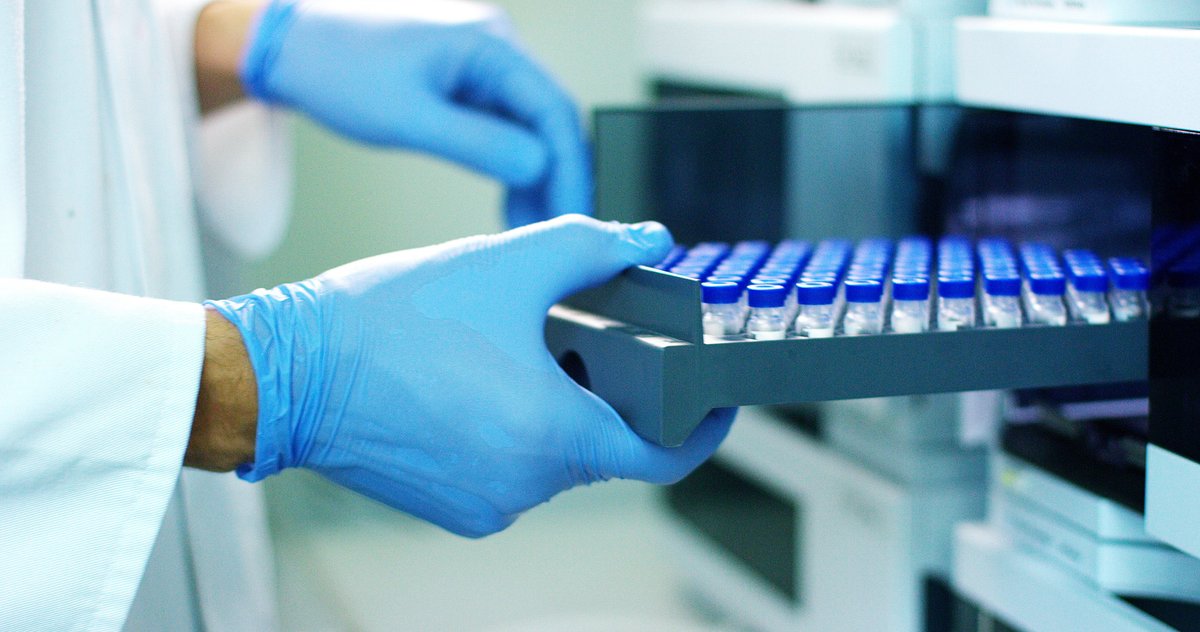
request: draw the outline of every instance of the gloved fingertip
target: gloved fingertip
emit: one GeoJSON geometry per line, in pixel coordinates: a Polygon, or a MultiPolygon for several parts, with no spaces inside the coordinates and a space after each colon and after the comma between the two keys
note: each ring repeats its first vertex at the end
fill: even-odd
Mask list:
{"type": "Polygon", "coordinates": [[[668,229],[660,223],[651,221],[627,225],[625,241],[634,247],[635,251],[630,258],[631,263],[644,264],[654,263],[663,259],[674,245],[674,241],[668,229]]]}
{"type": "Polygon", "coordinates": [[[665,484],[674,484],[688,475],[715,453],[727,436],[736,417],[737,408],[718,408],[709,412],[682,446],[667,450],[673,456],[670,466],[664,469],[663,478],[659,482],[665,484]]]}
{"type": "Polygon", "coordinates": [[[723,441],[729,432],[738,412],[738,408],[718,408],[710,411],[694,434],[694,442],[701,446],[701,452],[710,452],[716,449],[723,441]]]}

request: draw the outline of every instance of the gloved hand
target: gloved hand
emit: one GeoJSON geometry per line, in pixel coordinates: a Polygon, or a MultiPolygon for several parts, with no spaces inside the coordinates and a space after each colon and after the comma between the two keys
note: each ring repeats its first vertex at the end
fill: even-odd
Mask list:
{"type": "Polygon", "coordinates": [[[563,297],[606,280],[631,264],[650,264],[663,258],[673,241],[662,225],[604,223],[581,216],[568,216],[504,233],[378,256],[339,267],[313,279],[211,304],[241,330],[257,378],[259,409],[255,462],[238,471],[243,478],[256,481],[287,467],[308,467],[345,486],[462,535],[480,536],[503,529],[523,511],[570,487],[616,477],[667,483],[678,480],[709,456],[729,431],[733,410],[714,411],[681,448],[661,448],[636,436],[608,404],[573,382],[557,365],[545,346],[543,330],[547,309],[563,297]]]}
{"type": "Polygon", "coordinates": [[[508,37],[512,28],[501,11],[491,6],[451,0],[432,2],[301,2],[297,0],[274,0],[262,12],[242,63],[241,76],[247,93],[263,101],[293,107],[346,136],[371,144],[409,148],[438,155],[496,178],[509,187],[506,208],[511,227],[567,213],[589,213],[591,186],[588,154],[575,105],[558,84],[508,37]]]}

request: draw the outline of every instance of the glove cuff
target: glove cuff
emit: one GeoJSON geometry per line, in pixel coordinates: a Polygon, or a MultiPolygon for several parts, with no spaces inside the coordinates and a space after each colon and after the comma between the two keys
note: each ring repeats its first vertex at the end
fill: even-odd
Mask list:
{"type": "Polygon", "coordinates": [[[258,482],[286,468],[298,466],[297,457],[305,452],[309,440],[297,429],[302,426],[299,417],[304,401],[297,402],[295,396],[309,392],[309,379],[320,375],[320,355],[296,358],[320,347],[307,340],[314,334],[303,325],[315,319],[299,318],[300,312],[316,308],[314,291],[303,283],[280,286],[271,290],[257,290],[251,294],[224,300],[205,302],[237,327],[242,337],[256,378],[258,411],[254,462],[238,466],[237,475],[248,482],[258,482]]]}
{"type": "Polygon", "coordinates": [[[260,10],[253,23],[250,31],[253,35],[241,61],[240,76],[244,90],[248,95],[265,103],[275,104],[281,100],[271,93],[268,83],[271,71],[283,45],[285,37],[296,16],[297,0],[272,0],[260,10]]]}

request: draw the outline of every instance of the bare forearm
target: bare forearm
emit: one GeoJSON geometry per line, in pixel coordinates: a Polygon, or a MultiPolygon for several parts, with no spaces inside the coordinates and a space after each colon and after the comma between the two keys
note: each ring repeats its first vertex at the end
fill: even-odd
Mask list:
{"type": "MultiPolygon", "coordinates": [[[[205,357],[193,426],[184,462],[186,466],[215,471],[229,471],[254,459],[257,422],[257,390],[253,371],[238,329],[210,308],[206,314],[207,323],[205,357]]],[[[196,84],[202,113],[210,112],[244,97],[238,70],[254,17],[264,0],[214,0],[203,9],[197,19],[194,37],[196,84]]]]}
{"type": "Polygon", "coordinates": [[[208,113],[244,97],[239,75],[240,61],[247,42],[252,21],[264,0],[215,0],[206,6],[198,16],[194,37],[194,48],[197,90],[202,113],[208,113]]]}
{"type": "Polygon", "coordinates": [[[254,373],[240,334],[236,328],[212,308],[206,314],[205,356],[200,388],[192,430],[184,461],[186,466],[215,471],[228,471],[253,460],[257,425],[257,391],[254,373]]]}

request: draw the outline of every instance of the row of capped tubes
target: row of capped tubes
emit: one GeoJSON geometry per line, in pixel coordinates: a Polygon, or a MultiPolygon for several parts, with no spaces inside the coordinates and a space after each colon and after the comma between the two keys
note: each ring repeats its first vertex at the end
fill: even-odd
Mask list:
{"type": "Polygon", "coordinates": [[[846,240],[825,240],[812,247],[801,241],[782,242],[773,249],[764,242],[745,242],[730,246],[702,243],[674,261],[666,261],[658,267],[704,281],[705,334],[725,338],[779,339],[790,334],[805,337],[921,332],[929,329],[950,330],[973,327],[1017,327],[1027,324],[1063,325],[1070,320],[1093,323],[1144,318],[1149,314],[1146,296],[1150,273],[1137,259],[1115,258],[1104,262],[1088,251],[1068,251],[1062,256],[1040,244],[1021,244],[1019,255],[1006,240],[989,238],[974,244],[962,237],[946,237],[935,243],[922,236],[896,242],[876,239],[852,243],[846,240]]]}

